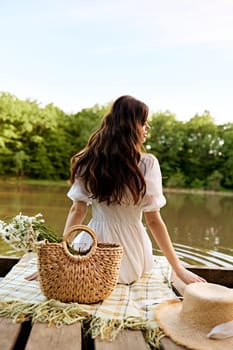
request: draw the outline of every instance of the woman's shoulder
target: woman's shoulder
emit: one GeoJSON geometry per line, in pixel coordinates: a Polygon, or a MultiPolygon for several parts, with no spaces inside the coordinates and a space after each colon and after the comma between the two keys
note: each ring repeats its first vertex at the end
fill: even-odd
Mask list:
{"type": "Polygon", "coordinates": [[[143,153],[141,156],[141,161],[146,167],[147,168],[151,168],[156,164],[158,164],[158,160],[157,160],[156,156],[150,153],[143,153]]]}

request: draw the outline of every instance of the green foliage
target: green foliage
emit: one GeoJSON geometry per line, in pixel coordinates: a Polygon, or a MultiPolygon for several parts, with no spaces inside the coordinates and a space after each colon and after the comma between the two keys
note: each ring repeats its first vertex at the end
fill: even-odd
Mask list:
{"type": "Polygon", "coordinates": [[[227,124],[220,126],[219,127],[220,142],[219,155],[220,160],[219,163],[219,169],[221,169],[221,173],[223,176],[221,183],[224,188],[231,189],[233,188],[233,123],[227,123],[227,124]]]}
{"type": "Polygon", "coordinates": [[[166,183],[166,186],[169,188],[185,188],[186,186],[186,180],[184,174],[183,175],[179,169],[175,174],[170,176],[166,183]]]}
{"type": "MultiPolygon", "coordinates": [[[[35,101],[28,100],[24,101],[8,93],[0,93],[0,176],[5,177],[10,175],[38,179],[65,179],[69,178],[70,157],[84,147],[91,133],[98,128],[103,117],[109,109],[109,105],[103,106],[96,105],[91,108],[86,108],[75,114],[68,115],[52,104],[42,107],[35,101]]],[[[145,147],[158,157],[161,167],[164,185],[169,187],[190,188],[198,188],[215,190],[226,189],[233,189],[233,124],[216,125],[209,112],[205,111],[202,115],[196,115],[186,123],[178,121],[173,113],[166,111],[153,114],[150,121],[151,129],[145,147]]]]}
{"type": "Polygon", "coordinates": [[[168,111],[161,113],[153,114],[150,121],[151,129],[150,136],[147,142],[147,146],[158,158],[160,162],[165,186],[174,187],[182,187],[206,189],[219,189],[224,188],[233,189],[233,124],[229,123],[221,126],[216,125],[208,111],[206,111],[201,115],[196,115],[186,123],[177,121],[175,115],[168,111]]]}
{"type": "Polygon", "coordinates": [[[90,134],[98,128],[104,115],[107,113],[109,106],[102,106],[96,105],[92,108],[83,109],[76,114],[69,116],[69,130],[70,136],[73,140],[72,141],[72,155],[83,149],[90,136],[90,134]]]}
{"type": "Polygon", "coordinates": [[[167,111],[165,113],[161,113],[153,114],[150,121],[151,128],[149,138],[147,142],[151,148],[151,152],[155,154],[158,158],[161,164],[164,176],[167,177],[173,176],[175,170],[180,168],[180,155],[183,151],[184,133],[184,126],[182,122],[177,122],[175,115],[167,111]]]}
{"type": "Polygon", "coordinates": [[[208,176],[207,181],[207,189],[216,191],[221,190],[221,182],[223,178],[223,174],[218,171],[219,170],[214,170],[212,174],[208,176]]]}
{"type": "Polygon", "coordinates": [[[103,107],[96,105],[93,108],[85,109],[74,115],[67,115],[61,110],[52,104],[42,107],[35,101],[23,101],[12,95],[7,93],[0,93],[0,175],[26,176],[31,178],[40,179],[67,179],[69,175],[70,159],[72,155],[84,147],[90,135],[99,125],[102,117],[107,112],[107,106],[103,107]]]}
{"type": "Polygon", "coordinates": [[[218,153],[219,143],[217,135],[217,127],[209,114],[206,110],[203,116],[195,115],[185,126],[186,128],[184,144],[184,148],[185,151],[182,155],[183,165],[182,169],[188,178],[188,185],[192,184],[194,180],[198,179],[202,181],[214,170],[218,162],[218,153]]]}
{"type": "Polygon", "coordinates": [[[205,185],[204,187],[204,180],[201,180],[197,178],[196,178],[191,182],[190,187],[194,189],[204,189],[205,185]]]}
{"type": "Polygon", "coordinates": [[[25,165],[28,160],[29,162],[29,156],[23,151],[25,150],[21,150],[17,152],[16,152],[13,157],[13,161],[15,165],[15,166],[14,170],[17,176],[23,176],[24,174],[25,165]]]}

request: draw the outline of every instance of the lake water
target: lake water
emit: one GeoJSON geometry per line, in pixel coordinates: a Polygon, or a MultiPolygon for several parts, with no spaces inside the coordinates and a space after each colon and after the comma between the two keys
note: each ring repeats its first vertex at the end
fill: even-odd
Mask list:
{"type": "MultiPolygon", "coordinates": [[[[181,259],[190,263],[223,266],[233,266],[233,241],[232,237],[233,223],[233,196],[217,194],[178,193],[164,192],[167,199],[167,205],[161,209],[161,213],[166,223],[172,240],[176,250],[181,259]]],[[[42,213],[46,223],[59,233],[62,233],[65,221],[71,202],[67,197],[68,186],[55,186],[16,184],[4,183],[3,181],[0,185],[0,219],[3,220],[16,215],[20,212],[25,215],[34,215],[38,213],[42,213]]],[[[0,240],[0,254],[8,255],[13,254],[10,247],[0,240]]],[[[154,244],[154,252],[159,254],[156,244],[154,244]]],[[[90,211],[85,223],[87,223],[91,215],[90,211]]]]}

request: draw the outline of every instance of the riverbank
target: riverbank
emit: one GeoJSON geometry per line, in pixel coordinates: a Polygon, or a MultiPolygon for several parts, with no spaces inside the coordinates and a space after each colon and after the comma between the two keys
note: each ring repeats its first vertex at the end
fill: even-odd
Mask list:
{"type": "Polygon", "coordinates": [[[1,178],[0,176],[0,184],[14,184],[19,185],[23,184],[43,186],[50,186],[65,187],[69,187],[70,185],[70,184],[69,180],[48,180],[24,178],[18,178],[12,177],[5,179],[7,178],[1,178]]]}
{"type": "MultiPolygon", "coordinates": [[[[18,185],[23,184],[43,186],[45,186],[67,187],[67,189],[70,185],[70,183],[69,179],[65,180],[46,180],[26,178],[20,178],[12,177],[5,179],[7,178],[1,178],[0,176],[0,183],[7,184],[14,184],[18,185]]],[[[165,188],[164,186],[164,192],[167,193],[186,193],[190,194],[209,195],[210,195],[233,196],[233,191],[223,190],[225,191],[215,191],[211,190],[180,188],[165,188]]]]}
{"type": "Polygon", "coordinates": [[[167,193],[186,193],[191,194],[208,195],[215,195],[228,196],[233,197],[233,191],[214,191],[210,190],[194,189],[184,189],[168,188],[164,188],[164,192],[167,193]]]}

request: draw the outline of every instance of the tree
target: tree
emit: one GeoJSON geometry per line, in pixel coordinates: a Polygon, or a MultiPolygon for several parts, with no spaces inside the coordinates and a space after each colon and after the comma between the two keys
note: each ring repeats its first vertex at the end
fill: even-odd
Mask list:
{"type": "Polygon", "coordinates": [[[72,147],[72,151],[74,155],[76,153],[84,147],[90,136],[92,132],[94,132],[100,125],[101,121],[103,117],[107,112],[109,105],[105,106],[100,106],[97,104],[91,108],[87,108],[83,109],[79,112],[68,117],[69,121],[69,132],[71,139],[72,147]]]}
{"type": "Polygon", "coordinates": [[[185,129],[184,152],[180,154],[181,158],[181,168],[182,172],[186,175],[187,181],[188,186],[198,183],[206,185],[206,180],[209,175],[214,171],[219,161],[219,140],[217,132],[217,127],[214,122],[208,111],[205,111],[203,115],[196,115],[185,124],[185,129]]]}
{"type": "Polygon", "coordinates": [[[228,123],[221,126],[218,126],[219,134],[219,159],[220,159],[219,163],[218,168],[223,176],[221,183],[223,187],[227,188],[228,189],[233,189],[233,123],[228,123]]]}
{"type": "Polygon", "coordinates": [[[172,113],[168,111],[157,113],[152,115],[149,123],[151,127],[147,144],[147,148],[149,144],[150,151],[158,157],[161,167],[164,178],[164,183],[170,180],[176,173],[180,174],[181,172],[180,155],[183,151],[184,147],[184,124],[181,122],[176,120],[176,116],[172,113]]]}
{"type": "MultiPolygon", "coordinates": [[[[68,115],[52,104],[42,106],[35,101],[19,99],[15,96],[8,93],[0,93],[0,176],[13,175],[44,179],[67,179],[69,176],[70,158],[85,146],[91,133],[99,127],[102,119],[109,109],[110,104],[103,106],[95,105],[91,108],[86,108],[77,113],[68,115]]],[[[203,115],[196,115],[185,123],[176,120],[175,114],[167,111],[152,114],[150,121],[151,128],[145,145],[159,160],[165,186],[216,189],[233,189],[233,124],[215,125],[213,119],[208,111],[204,111],[203,115]]]]}

